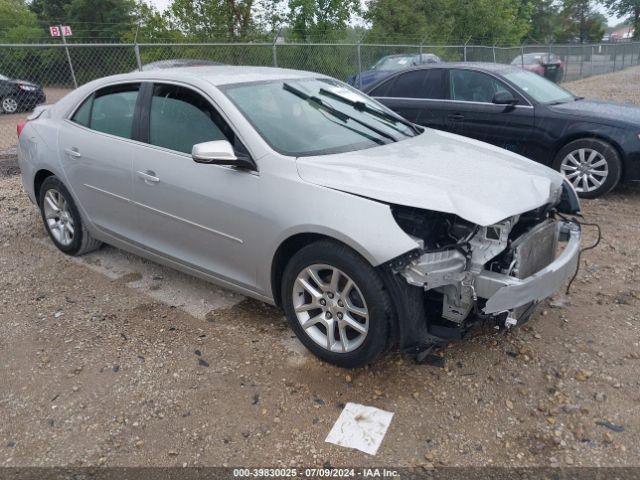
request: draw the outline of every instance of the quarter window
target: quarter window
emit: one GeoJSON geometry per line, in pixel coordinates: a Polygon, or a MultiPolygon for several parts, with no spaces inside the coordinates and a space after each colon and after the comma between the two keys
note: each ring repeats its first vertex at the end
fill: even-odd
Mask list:
{"type": "Polygon", "coordinates": [[[154,88],[150,111],[149,140],[150,144],[176,151],[190,154],[194,144],[217,140],[227,140],[234,144],[234,134],[218,113],[203,97],[188,88],[172,85],[156,84],[154,88]]]}
{"type": "Polygon", "coordinates": [[[484,73],[471,70],[458,70],[454,69],[450,71],[450,92],[452,100],[491,103],[496,92],[508,91],[503,83],[484,73]]]}
{"type": "Polygon", "coordinates": [[[93,100],[93,94],[87,99],[86,99],[82,105],[77,109],[71,120],[74,122],[86,127],[89,127],[90,123],[90,118],[91,108],[93,100]]]}

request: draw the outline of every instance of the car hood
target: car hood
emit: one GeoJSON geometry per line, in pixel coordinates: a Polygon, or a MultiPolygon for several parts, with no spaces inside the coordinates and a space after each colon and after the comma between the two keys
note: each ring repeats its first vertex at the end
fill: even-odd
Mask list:
{"type": "Polygon", "coordinates": [[[591,119],[599,121],[605,124],[625,123],[640,126],[640,108],[630,105],[617,103],[582,99],[584,100],[573,101],[549,107],[552,111],[567,114],[574,114],[577,116],[589,116],[591,119]]]}
{"type": "Polygon", "coordinates": [[[364,150],[322,156],[300,157],[296,160],[300,178],[310,183],[389,203],[454,214],[473,223],[484,226],[493,224],[511,216],[523,213],[559,199],[563,180],[560,174],[542,165],[497,147],[441,131],[426,129],[422,134],[402,141],[364,150]]]}

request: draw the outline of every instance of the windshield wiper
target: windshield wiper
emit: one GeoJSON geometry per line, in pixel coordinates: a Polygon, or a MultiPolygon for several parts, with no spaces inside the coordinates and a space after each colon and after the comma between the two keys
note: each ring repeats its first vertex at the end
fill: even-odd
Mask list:
{"type": "Polygon", "coordinates": [[[342,121],[346,123],[349,120],[361,125],[377,134],[394,142],[398,141],[395,137],[369,124],[351,116],[339,110],[317,97],[308,94],[287,83],[283,83],[283,89],[310,103],[315,104],[342,121]]]}
{"type": "Polygon", "coordinates": [[[355,108],[356,110],[368,113],[388,121],[394,121],[404,125],[411,129],[416,135],[422,132],[412,123],[399,116],[371,107],[364,102],[363,101],[353,100],[321,87],[320,93],[347,104],[355,108]]]}

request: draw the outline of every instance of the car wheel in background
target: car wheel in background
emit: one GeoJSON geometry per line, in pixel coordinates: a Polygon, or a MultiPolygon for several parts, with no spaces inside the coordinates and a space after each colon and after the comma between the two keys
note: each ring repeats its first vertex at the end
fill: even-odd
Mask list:
{"type": "Polygon", "coordinates": [[[5,113],[10,114],[16,113],[19,108],[19,103],[15,98],[11,96],[7,96],[2,99],[0,103],[1,110],[5,113]]]}
{"type": "Polygon", "coordinates": [[[97,249],[102,245],[100,241],[93,239],[83,223],[76,206],[68,190],[56,176],[49,176],[42,184],[39,194],[39,205],[46,230],[56,247],[67,254],[75,256],[81,255],[97,249]]]}
{"type": "Polygon", "coordinates": [[[350,248],[336,242],[327,240],[313,243],[301,249],[290,260],[284,271],[282,283],[282,304],[291,327],[303,344],[319,358],[341,367],[354,368],[373,362],[386,350],[390,336],[391,301],[378,274],[370,264],[350,248]]]}
{"type": "Polygon", "coordinates": [[[580,197],[587,198],[596,198],[612,190],[619,182],[622,170],[620,156],[616,149],[607,142],[597,139],[580,139],[571,142],[564,146],[557,154],[553,164],[554,168],[562,173],[573,185],[580,197]]]}

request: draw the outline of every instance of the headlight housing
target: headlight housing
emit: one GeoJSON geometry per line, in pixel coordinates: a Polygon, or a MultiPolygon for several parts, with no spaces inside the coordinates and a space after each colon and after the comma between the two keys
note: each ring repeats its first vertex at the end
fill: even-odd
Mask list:
{"type": "Polygon", "coordinates": [[[581,213],[581,210],[579,198],[572,184],[566,179],[564,179],[562,189],[560,200],[557,206],[557,211],[561,213],[570,214],[577,214],[581,213]]]}

